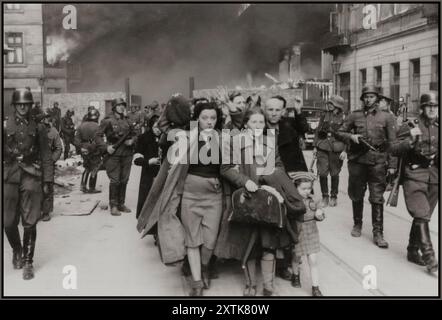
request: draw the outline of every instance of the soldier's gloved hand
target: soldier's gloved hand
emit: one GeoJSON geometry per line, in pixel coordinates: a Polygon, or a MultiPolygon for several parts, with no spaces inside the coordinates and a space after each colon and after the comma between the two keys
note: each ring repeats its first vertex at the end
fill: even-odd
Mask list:
{"type": "Polygon", "coordinates": [[[390,176],[394,176],[396,172],[396,169],[392,168],[389,168],[387,174],[390,176]]]}
{"type": "Polygon", "coordinates": [[[133,144],[133,139],[129,139],[127,140],[123,143],[127,146],[132,146],[133,144]]]}
{"type": "Polygon", "coordinates": [[[413,128],[410,131],[411,138],[411,142],[415,142],[416,141],[418,136],[422,135],[422,133],[419,127],[417,126],[413,128]]]}
{"type": "Polygon", "coordinates": [[[248,180],[245,185],[246,190],[250,192],[256,192],[258,189],[258,187],[256,183],[251,180],[248,180]]]}
{"type": "Polygon", "coordinates": [[[113,154],[115,152],[115,148],[114,150],[113,146],[109,146],[107,147],[107,151],[109,154],[113,154]]]}
{"type": "Polygon", "coordinates": [[[359,144],[359,138],[362,137],[360,134],[352,134],[350,138],[351,138],[351,139],[354,143],[359,144]]]}
{"type": "Polygon", "coordinates": [[[342,162],[343,161],[347,158],[347,153],[344,151],[342,151],[339,156],[339,158],[342,162]]]}
{"type": "Polygon", "coordinates": [[[160,161],[159,158],[153,158],[149,159],[149,163],[148,161],[149,166],[156,165],[160,165],[160,161]]]}

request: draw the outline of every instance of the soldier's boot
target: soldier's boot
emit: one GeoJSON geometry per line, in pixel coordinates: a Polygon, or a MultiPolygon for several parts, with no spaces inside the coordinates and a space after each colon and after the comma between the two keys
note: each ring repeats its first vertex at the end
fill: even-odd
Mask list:
{"type": "Polygon", "coordinates": [[[97,175],[94,176],[90,175],[89,182],[89,188],[88,193],[101,193],[101,190],[97,190],[96,187],[97,179],[97,175]]]}
{"type": "Polygon", "coordinates": [[[372,209],[372,214],[373,236],[373,240],[376,245],[381,248],[388,248],[388,242],[384,239],[383,234],[383,204],[377,204],[371,203],[372,209]]]}
{"type": "Polygon", "coordinates": [[[329,199],[328,182],[328,177],[326,176],[320,176],[320,185],[322,196],[322,205],[323,207],[327,207],[329,203],[329,199]]]}
{"type": "Polygon", "coordinates": [[[116,216],[120,216],[121,214],[119,210],[118,209],[118,204],[119,188],[119,184],[114,183],[110,183],[109,188],[109,199],[110,211],[111,215],[116,216]]]}
{"type": "Polygon", "coordinates": [[[5,232],[8,240],[12,249],[13,249],[13,256],[12,260],[13,268],[15,269],[19,269],[23,268],[22,252],[22,248],[20,236],[19,231],[17,226],[6,228],[5,227],[5,232]]]}
{"type": "Polygon", "coordinates": [[[353,217],[354,225],[351,234],[354,237],[360,237],[362,228],[363,212],[364,204],[363,200],[359,201],[352,201],[353,217]]]}
{"type": "Polygon", "coordinates": [[[87,193],[87,191],[88,191],[86,186],[87,178],[89,173],[87,169],[85,169],[82,174],[81,181],[80,189],[83,193],[87,193]]]}
{"type": "Polygon", "coordinates": [[[274,294],[274,289],[275,267],[276,261],[275,259],[269,260],[262,258],[261,261],[261,266],[263,281],[263,296],[273,296],[274,294]]]}
{"type": "Polygon", "coordinates": [[[120,184],[119,187],[118,206],[118,210],[126,213],[130,213],[132,211],[124,204],[125,202],[126,192],[127,184],[120,184]]]}
{"type": "Polygon", "coordinates": [[[414,219],[411,226],[409,238],[409,243],[407,247],[407,260],[418,265],[422,266],[426,265],[425,264],[419,251],[418,225],[415,219],[414,219]]]}
{"type": "Polygon", "coordinates": [[[420,247],[422,254],[422,258],[426,266],[428,271],[432,273],[438,271],[438,263],[436,259],[434,250],[432,245],[429,228],[429,222],[425,220],[421,219],[417,219],[417,226],[418,238],[420,243],[420,247]]]}
{"type": "Polygon", "coordinates": [[[331,195],[330,199],[329,204],[330,207],[334,207],[337,206],[337,198],[339,183],[339,176],[331,176],[331,195]]]}
{"type": "Polygon", "coordinates": [[[29,280],[34,278],[33,258],[34,254],[36,238],[37,233],[36,226],[28,227],[24,228],[23,243],[23,257],[24,261],[23,274],[23,280],[29,280]]]}

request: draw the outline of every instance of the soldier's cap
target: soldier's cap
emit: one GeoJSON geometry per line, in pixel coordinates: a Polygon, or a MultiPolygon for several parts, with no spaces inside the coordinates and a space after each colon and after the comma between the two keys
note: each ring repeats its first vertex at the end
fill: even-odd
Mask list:
{"type": "Polygon", "coordinates": [[[435,106],[439,104],[438,99],[438,92],[436,91],[428,91],[430,92],[423,93],[420,98],[420,106],[423,107],[428,105],[433,106],[435,106]]]}
{"type": "Polygon", "coordinates": [[[362,93],[360,97],[360,100],[363,101],[364,95],[369,93],[376,94],[378,97],[380,94],[380,88],[372,85],[368,85],[370,86],[366,86],[362,89],[362,93]]]}
{"type": "Polygon", "coordinates": [[[112,106],[115,107],[118,105],[124,105],[126,108],[127,104],[124,99],[120,98],[117,98],[112,101],[112,106]]]}
{"type": "Polygon", "coordinates": [[[316,178],[314,174],[310,172],[298,171],[299,172],[294,172],[294,174],[292,176],[294,181],[300,180],[301,179],[305,179],[309,181],[313,182],[316,178]]]}
{"type": "Polygon", "coordinates": [[[342,109],[340,110],[344,110],[345,102],[344,98],[338,95],[334,95],[330,97],[330,99],[326,102],[329,103],[330,103],[336,107],[342,109]]]}

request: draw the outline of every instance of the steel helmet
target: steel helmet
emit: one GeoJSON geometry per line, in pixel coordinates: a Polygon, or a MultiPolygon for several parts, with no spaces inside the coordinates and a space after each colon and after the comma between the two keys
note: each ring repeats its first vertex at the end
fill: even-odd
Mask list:
{"type": "Polygon", "coordinates": [[[116,106],[121,104],[125,106],[126,108],[127,104],[124,99],[120,98],[117,98],[113,100],[112,103],[112,108],[114,109],[116,106]]]}
{"type": "Polygon", "coordinates": [[[429,105],[437,105],[439,104],[438,99],[438,93],[435,91],[428,91],[430,92],[423,93],[420,98],[420,106],[423,107],[429,105]]]}
{"type": "Polygon", "coordinates": [[[342,111],[344,110],[345,102],[344,98],[338,95],[334,95],[330,97],[330,99],[326,102],[328,103],[330,103],[334,106],[338,108],[342,111]]]}
{"type": "Polygon", "coordinates": [[[91,120],[97,120],[99,118],[99,114],[98,110],[96,110],[95,108],[88,111],[88,119],[91,120]]]}
{"type": "Polygon", "coordinates": [[[360,97],[360,100],[363,101],[363,98],[365,94],[372,93],[377,95],[378,97],[380,93],[380,88],[372,85],[367,85],[369,86],[366,86],[362,89],[362,93],[360,97]]]}
{"type": "Polygon", "coordinates": [[[34,103],[33,98],[31,91],[27,88],[21,88],[23,89],[18,89],[14,90],[12,97],[12,104],[32,104],[34,103]]]}

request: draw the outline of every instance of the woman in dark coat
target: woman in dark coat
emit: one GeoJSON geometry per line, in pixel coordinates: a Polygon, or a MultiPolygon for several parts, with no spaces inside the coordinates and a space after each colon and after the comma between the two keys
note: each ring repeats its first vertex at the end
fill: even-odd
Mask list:
{"type": "Polygon", "coordinates": [[[143,157],[135,158],[134,164],[142,167],[139,189],[136,217],[138,219],[141,210],[153,183],[153,181],[159,170],[158,146],[157,138],[152,128],[154,124],[157,120],[159,116],[153,115],[147,122],[146,130],[138,139],[136,147],[136,152],[142,154],[143,157]]]}

